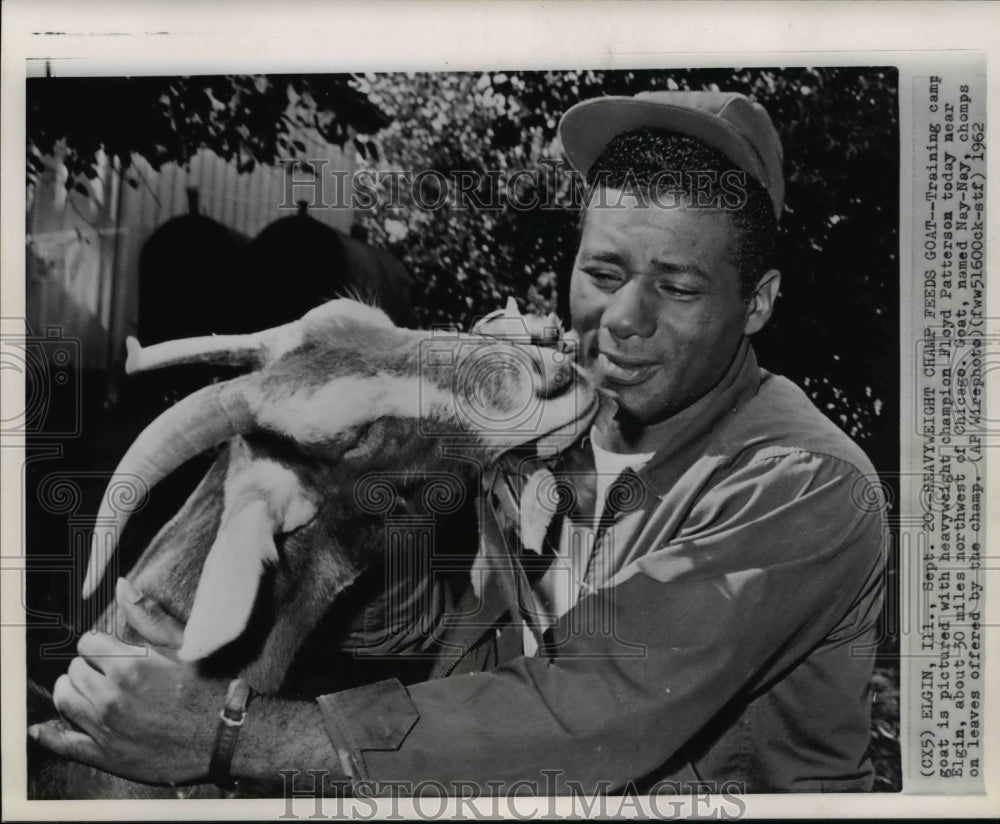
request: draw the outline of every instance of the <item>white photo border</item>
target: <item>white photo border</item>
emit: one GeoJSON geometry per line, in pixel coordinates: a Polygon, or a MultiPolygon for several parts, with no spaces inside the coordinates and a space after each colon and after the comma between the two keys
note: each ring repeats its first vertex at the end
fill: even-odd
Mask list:
{"type": "MultiPolygon", "coordinates": [[[[906,204],[913,202],[907,174],[907,81],[925,66],[986,59],[988,116],[996,112],[1000,75],[1000,8],[987,3],[779,3],[513,2],[320,3],[316,2],[133,2],[125,0],[83,3],[9,0],[3,4],[0,162],[2,169],[0,268],[0,315],[24,315],[24,269],[25,78],[50,58],[79,75],[345,72],[352,71],[583,68],[623,69],[689,66],[894,65],[900,69],[901,197],[901,248],[907,255],[906,204]]],[[[21,541],[21,453],[17,444],[3,443],[2,484],[0,626],[3,661],[3,819],[10,820],[260,819],[280,817],[289,810],[284,801],[24,802],[24,679],[8,676],[24,667],[23,611],[16,559],[21,541]]],[[[1000,803],[1000,760],[994,746],[987,749],[984,796],[922,796],[875,794],[860,796],[746,796],[746,817],[979,817],[996,814],[1000,803]]],[[[10,419],[22,401],[24,388],[16,375],[3,374],[0,419],[10,419]]],[[[1000,600],[992,591],[987,603],[987,660],[996,672],[1000,600]]],[[[1000,299],[992,283],[987,291],[988,333],[999,334],[1000,299]]],[[[987,679],[986,726],[993,731],[1000,691],[995,677],[987,679]]],[[[987,554],[997,557],[998,509],[986,516],[987,554]]],[[[998,249],[1000,222],[990,220],[986,249],[998,249]]],[[[310,799],[296,799],[291,807],[299,817],[314,813],[310,799]]],[[[1000,215],[996,185],[988,190],[987,215],[1000,215]]],[[[536,813],[558,813],[566,808],[539,798],[536,813]]],[[[998,152],[988,153],[988,176],[997,174],[998,152]]],[[[988,389],[988,409],[998,409],[995,384],[988,389]]],[[[512,814],[526,815],[533,806],[524,798],[512,814]]],[[[403,816],[421,812],[400,801],[397,812],[403,816]]]]}

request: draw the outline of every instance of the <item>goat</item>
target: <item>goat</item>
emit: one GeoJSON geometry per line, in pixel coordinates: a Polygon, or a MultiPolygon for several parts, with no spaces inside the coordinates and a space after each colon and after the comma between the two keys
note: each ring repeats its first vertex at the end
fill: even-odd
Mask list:
{"type": "MultiPolygon", "coordinates": [[[[489,317],[474,334],[437,334],[397,328],[381,310],[342,298],[315,308],[298,321],[257,334],[189,339],[142,347],[128,340],[128,373],[176,364],[206,362],[253,366],[255,371],[199,390],[164,412],[141,433],[122,459],[108,488],[125,478],[151,488],[187,460],[216,446],[229,444],[175,517],[161,529],[129,574],[129,581],[187,626],[178,656],[229,677],[242,676],[259,692],[276,695],[295,686],[282,683],[303,640],[345,588],[384,554],[386,539],[384,509],[360,498],[367,479],[378,478],[403,510],[414,509],[422,480],[445,471],[465,485],[508,450],[533,445],[549,453],[567,445],[596,412],[597,394],[565,345],[542,345],[526,324],[513,305],[489,317]]],[[[215,787],[166,788],[135,784],[84,766],[62,761],[32,770],[32,797],[187,797],[219,795],[215,787]]],[[[117,512],[106,494],[98,514],[82,597],[97,593],[138,496],[117,512]]],[[[124,623],[112,602],[95,628],[110,632],[124,623]]]]}

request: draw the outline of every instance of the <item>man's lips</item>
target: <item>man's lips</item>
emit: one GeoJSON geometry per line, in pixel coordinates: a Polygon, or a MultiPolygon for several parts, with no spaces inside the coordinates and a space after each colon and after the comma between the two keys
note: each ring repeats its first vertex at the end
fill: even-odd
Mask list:
{"type": "Polygon", "coordinates": [[[596,363],[599,373],[609,382],[621,385],[632,385],[644,382],[658,366],[657,362],[608,354],[604,352],[599,352],[596,363]]]}

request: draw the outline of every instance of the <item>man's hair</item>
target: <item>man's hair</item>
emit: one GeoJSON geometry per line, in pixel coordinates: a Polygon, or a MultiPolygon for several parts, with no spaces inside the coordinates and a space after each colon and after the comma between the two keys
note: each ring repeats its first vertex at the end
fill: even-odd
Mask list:
{"type": "Polygon", "coordinates": [[[747,301],[751,298],[761,277],[773,264],[777,233],[777,223],[769,194],[756,179],[741,170],[720,152],[691,137],[649,128],[642,128],[616,135],[604,149],[585,176],[589,192],[598,186],[620,189],[638,189],[638,194],[663,202],[664,196],[681,197],[688,203],[697,198],[698,203],[707,203],[730,214],[735,232],[735,245],[731,252],[732,261],[739,271],[742,295],[747,301]],[[738,181],[739,195],[734,198],[733,181],[738,181]]]}

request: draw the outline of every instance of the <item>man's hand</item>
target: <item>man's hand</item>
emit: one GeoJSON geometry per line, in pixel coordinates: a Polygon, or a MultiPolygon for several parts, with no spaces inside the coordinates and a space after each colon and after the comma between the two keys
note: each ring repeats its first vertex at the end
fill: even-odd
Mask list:
{"type": "Polygon", "coordinates": [[[163,612],[159,605],[142,596],[124,579],[119,579],[116,591],[117,602],[129,626],[148,642],[147,646],[128,645],[109,634],[87,632],[78,643],[79,655],[55,684],[53,698],[57,710],[79,730],[44,724],[34,725],[27,732],[40,743],[63,756],[139,782],[176,784],[197,781],[206,777],[218,719],[228,682],[200,676],[195,665],[178,661],[175,652],[182,640],[183,627],[163,612]]]}

